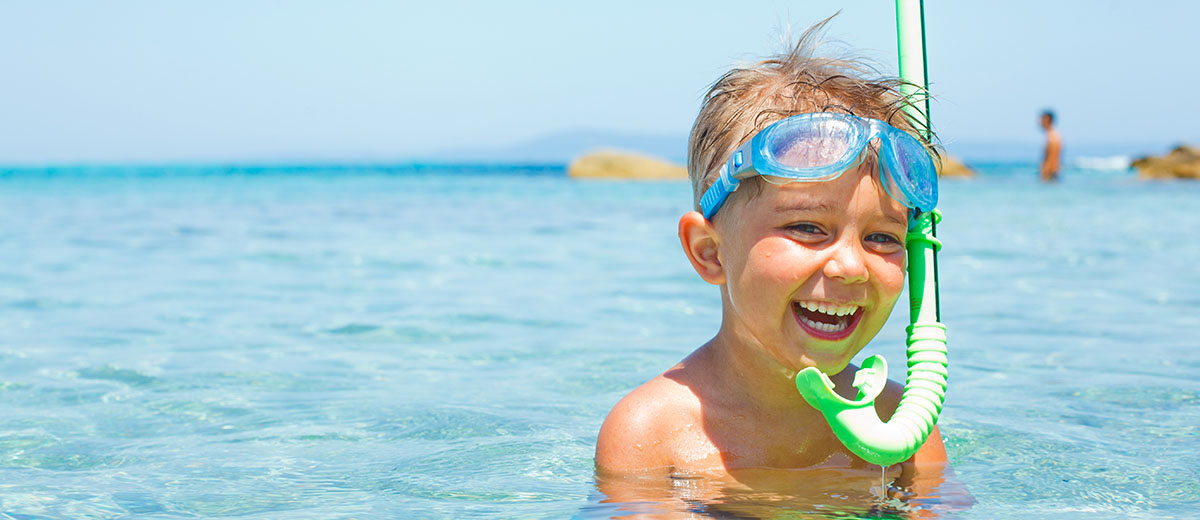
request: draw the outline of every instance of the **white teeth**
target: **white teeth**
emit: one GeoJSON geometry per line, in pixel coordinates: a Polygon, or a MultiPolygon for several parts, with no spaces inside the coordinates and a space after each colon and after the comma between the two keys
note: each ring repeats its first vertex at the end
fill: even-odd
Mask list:
{"type": "MultiPolygon", "coordinates": [[[[860,306],[849,304],[845,305],[826,302],[808,301],[799,301],[794,304],[811,312],[820,312],[827,315],[840,317],[856,313],[860,306]]],[[[797,313],[797,316],[805,326],[815,330],[827,333],[837,333],[847,330],[852,320],[848,319],[840,319],[833,323],[825,323],[812,320],[802,314],[797,313]]]]}
{"type": "Polygon", "coordinates": [[[846,329],[849,323],[827,324],[813,321],[801,316],[801,319],[804,323],[807,326],[817,330],[829,333],[835,333],[846,329]]]}
{"type": "Polygon", "coordinates": [[[844,316],[854,314],[860,308],[856,305],[849,304],[843,305],[825,302],[807,301],[802,301],[797,303],[799,306],[812,312],[819,312],[833,316],[844,316]]]}

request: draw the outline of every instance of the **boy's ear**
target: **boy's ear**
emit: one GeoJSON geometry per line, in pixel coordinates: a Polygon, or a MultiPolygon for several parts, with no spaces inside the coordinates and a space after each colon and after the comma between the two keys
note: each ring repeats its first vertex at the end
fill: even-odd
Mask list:
{"type": "Polygon", "coordinates": [[[679,222],[678,236],[685,253],[696,271],[702,279],[711,284],[718,285],[725,283],[725,273],[718,256],[719,246],[719,238],[711,222],[698,212],[692,211],[683,215],[679,222]]]}

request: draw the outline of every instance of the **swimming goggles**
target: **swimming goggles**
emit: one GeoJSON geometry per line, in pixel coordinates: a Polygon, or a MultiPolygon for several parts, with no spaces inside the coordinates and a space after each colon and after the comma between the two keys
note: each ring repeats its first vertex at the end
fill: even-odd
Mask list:
{"type": "Polygon", "coordinates": [[[938,200],[937,176],[934,164],[924,145],[911,135],[879,120],[838,113],[807,113],[791,116],[771,124],[737,149],[722,167],[719,177],[701,198],[701,208],[705,218],[712,218],[743,179],[759,174],[772,183],[831,181],[860,162],[863,151],[872,140],[879,138],[880,179],[888,195],[916,213],[933,210],[938,200]]]}

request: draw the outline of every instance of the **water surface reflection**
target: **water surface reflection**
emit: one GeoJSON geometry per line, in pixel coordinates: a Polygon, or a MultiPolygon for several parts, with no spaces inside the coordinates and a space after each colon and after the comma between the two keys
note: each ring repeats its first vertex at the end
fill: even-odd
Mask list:
{"type": "Polygon", "coordinates": [[[898,518],[911,519],[944,518],[969,509],[975,501],[948,466],[914,468],[894,466],[883,474],[878,466],[861,467],[840,464],[790,470],[757,468],[731,471],[728,475],[666,475],[620,476],[596,475],[597,492],[579,516],[583,518],[669,518],[778,519],[809,518],[898,518]]]}

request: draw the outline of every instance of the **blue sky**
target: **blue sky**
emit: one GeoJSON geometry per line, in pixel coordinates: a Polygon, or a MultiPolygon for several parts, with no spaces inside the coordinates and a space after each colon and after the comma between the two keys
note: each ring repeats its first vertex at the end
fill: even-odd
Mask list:
{"type": "MultiPolygon", "coordinates": [[[[588,130],[669,137],[686,135],[706,87],[729,67],[783,49],[788,28],[794,33],[841,9],[828,34],[895,70],[894,3],[883,1],[644,2],[456,2],[430,3],[349,1],[129,1],[89,2],[9,0],[0,7],[0,164],[232,161],[397,160],[450,150],[499,149],[565,131],[588,130]]],[[[1068,151],[1129,153],[1133,150],[1162,151],[1181,141],[1200,142],[1195,85],[1200,85],[1194,22],[1200,15],[1200,4],[1183,2],[1026,1],[974,2],[944,0],[926,4],[934,124],[950,151],[980,143],[1036,144],[1041,139],[1035,116],[1045,106],[1057,110],[1068,151]]]]}

